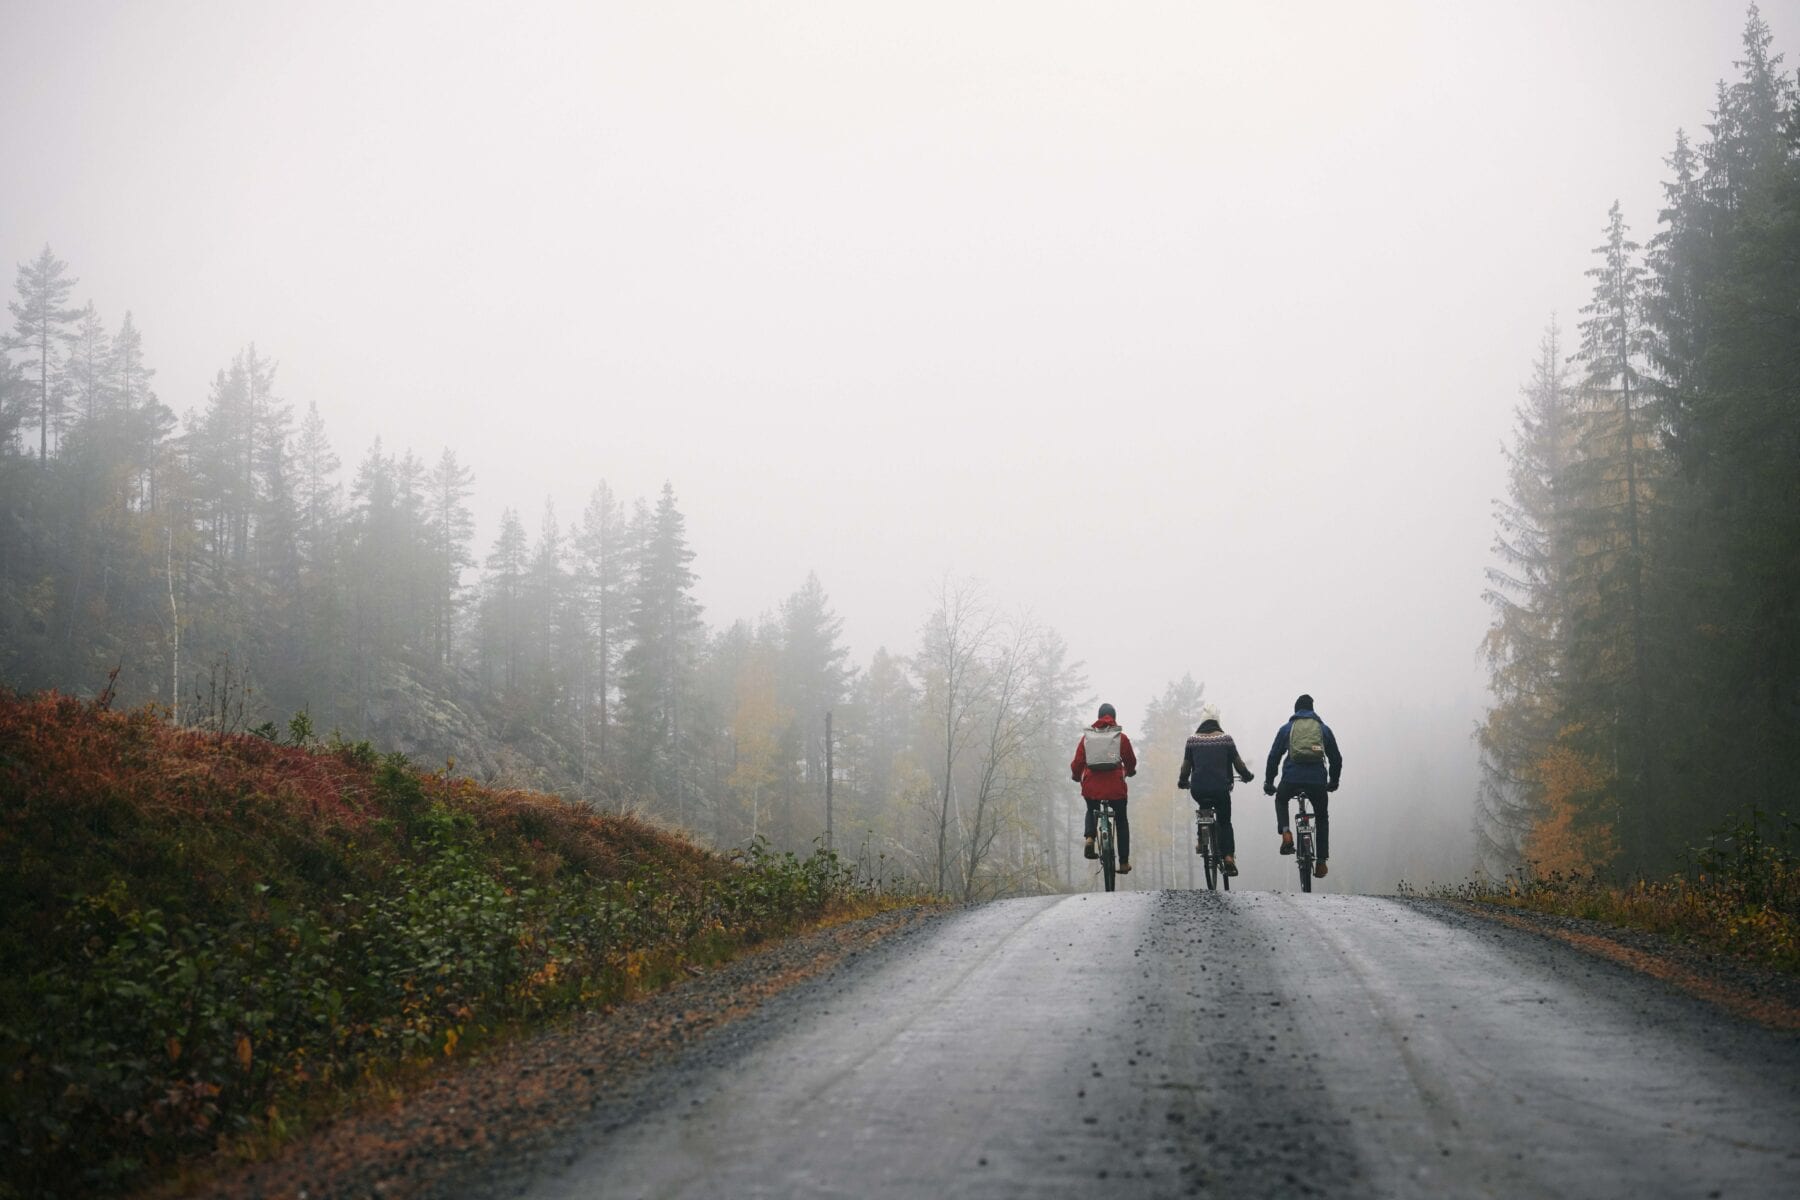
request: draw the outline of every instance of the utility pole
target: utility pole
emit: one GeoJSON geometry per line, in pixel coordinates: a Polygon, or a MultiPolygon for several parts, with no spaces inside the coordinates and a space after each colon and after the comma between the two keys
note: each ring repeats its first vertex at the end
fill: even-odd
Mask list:
{"type": "Polygon", "coordinates": [[[832,713],[827,709],[825,716],[825,847],[828,853],[833,850],[833,758],[832,713]]]}

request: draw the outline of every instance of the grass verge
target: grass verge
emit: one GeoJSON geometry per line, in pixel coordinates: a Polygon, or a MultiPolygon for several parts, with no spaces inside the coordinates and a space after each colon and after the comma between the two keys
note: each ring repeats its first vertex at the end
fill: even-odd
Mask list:
{"type": "Polygon", "coordinates": [[[0,1197],[118,1193],[155,1181],[222,1147],[262,1153],[320,1115],[444,1059],[563,1014],[613,1005],[796,928],[917,900],[868,892],[833,855],[775,855],[759,845],[734,855],[714,854],[650,825],[537,794],[489,789],[378,755],[366,744],[299,745],[171,727],[151,710],[120,714],[67,697],[0,695],[0,1197]]]}
{"type": "MultiPolygon", "coordinates": [[[[1793,974],[1800,974],[1800,866],[1794,853],[1800,824],[1784,813],[1770,815],[1753,810],[1746,818],[1722,830],[1690,855],[1691,870],[1658,880],[1611,881],[1597,876],[1519,876],[1433,889],[1433,897],[1598,921],[1613,926],[1646,930],[1793,974]]],[[[1419,894],[1402,883],[1402,893],[1419,894]]]]}

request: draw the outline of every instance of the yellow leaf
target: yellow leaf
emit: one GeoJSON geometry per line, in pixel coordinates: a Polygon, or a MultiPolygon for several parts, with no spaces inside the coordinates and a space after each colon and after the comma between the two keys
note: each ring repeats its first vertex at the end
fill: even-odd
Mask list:
{"type": "Polygon", "coordinates": [[[239,1064],[246,1071],[251,1069],[253,1058],[252,1045],[251,1040],[247,1034],[239,1034],[236,1045],[236,1057],[239,1064]]]}
{"type": "Polygon", "coordinates": [[[459,1030],[455,1027],[451,1027],[446,1033],[443,1052],[446,1057],[453,1055],[456,1046],[459,1040],[459,1030]]]}

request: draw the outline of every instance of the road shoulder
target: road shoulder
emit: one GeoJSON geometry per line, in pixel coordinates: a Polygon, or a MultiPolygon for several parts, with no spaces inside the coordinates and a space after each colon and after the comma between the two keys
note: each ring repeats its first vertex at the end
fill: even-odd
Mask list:
{"type": "Polygon", "coordinates": [[[1409,898],[1401,901],[1445,919],[1464,918],[1507,927],[1542,936],[1661,982],[1745,1021],[1783,1032],[1800,1032],[1800,979],[1714,950],[1646,931],[1606,925],[1592,920],[1467,901],[1409,898]]]}

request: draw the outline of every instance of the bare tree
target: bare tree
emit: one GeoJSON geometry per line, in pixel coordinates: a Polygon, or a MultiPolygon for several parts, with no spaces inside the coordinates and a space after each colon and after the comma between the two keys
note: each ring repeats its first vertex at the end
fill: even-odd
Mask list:
{"type": "Polygon", "coordinates": [[[913,661],[924,690],[924,709],[933,727],[941,734],[941,778],[935,822],[936,845],[935,878],[937,891],[944,892],[951,862],[949,840],[957,764],[978,733],[977,711],[991,681],[981,665],[997,620],[977,581],[966,579],[953,580],[947,576],[940,582],[938,603],[921,631],[921,648],[913,661]]]}
{"type": "Polygon", "coordinates": [[[981,751],[972,788],[973,812],[963,832],[965,849],[963,889],[965,901],[974,899],[978,873],[1003,828],[1006,808],[1028,781],[1026,755],[1031,739],[1031,713],[1027,703],[1031,664],[1041,636],[1034,622],[1023,617],[1011,624],[1006,635],[977,666],[984,678],[981,690],[986,699],[978,726],[981,736],[981,751]]]}

